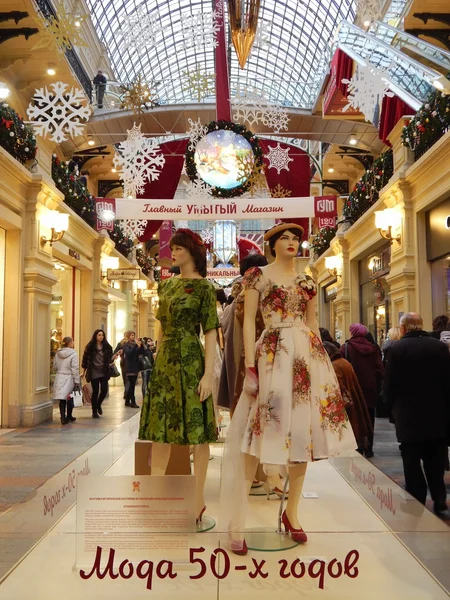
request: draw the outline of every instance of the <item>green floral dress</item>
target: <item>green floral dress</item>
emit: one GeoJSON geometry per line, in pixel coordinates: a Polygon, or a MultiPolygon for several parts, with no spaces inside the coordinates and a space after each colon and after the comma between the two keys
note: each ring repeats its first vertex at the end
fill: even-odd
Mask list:
{"type": "Polygon", "coordinates": [[[200,404],[197,388],[204,373],[204,352],[195,328],[200,323],[204,333],[219,327],[216,306],[216,294],[214,286],[205,279],[190,279],[174,277],[160,283],[158,291],[160,302],[156,317],[161,323],[163,340],[158,352],[141,412],[139,439],[180,445],[209,443],[217,441],[217,429],[212,395],[200,404]]]}

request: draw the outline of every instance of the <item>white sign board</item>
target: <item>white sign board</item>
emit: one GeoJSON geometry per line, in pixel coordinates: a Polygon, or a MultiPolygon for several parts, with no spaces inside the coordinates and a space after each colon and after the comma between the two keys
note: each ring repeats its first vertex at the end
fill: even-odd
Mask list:
{"type": "Polygon", "coordinates": [[[107,280],[124,281],[131,281],[140,279],[140,267],[135,269],[107,269],[107,280]]]}

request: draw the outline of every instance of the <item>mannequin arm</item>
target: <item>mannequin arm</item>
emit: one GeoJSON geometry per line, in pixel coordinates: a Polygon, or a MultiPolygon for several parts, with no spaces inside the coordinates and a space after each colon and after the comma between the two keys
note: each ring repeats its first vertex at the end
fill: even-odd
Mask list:
{"type": "Polygon", "coordinates": [[[308,301],[306,311],[306,323],[307,325],[319,339],[321,339],[320,334],[316,313],[317,307],[317,295],[308,301]]]}
{"type": "Polygon", "coordinates": [[[200,398],[200,402],[202,402],[210,396],[212,392],[212,385],[215,357],[216,335],[217,337],[216,329],[212,329],[205,333],[205,369],[204,374],[199,384],[198,391],[200,398]]]}
{"type": "Polygon", "coordinates": [[[256,326],[256,317],[259,300],[259,291],[252,289],[247,289],[245,293],[244,316],[243,336],[244,338],[245,366],[248,367],[255,367],[255,348],[256,326]]]}

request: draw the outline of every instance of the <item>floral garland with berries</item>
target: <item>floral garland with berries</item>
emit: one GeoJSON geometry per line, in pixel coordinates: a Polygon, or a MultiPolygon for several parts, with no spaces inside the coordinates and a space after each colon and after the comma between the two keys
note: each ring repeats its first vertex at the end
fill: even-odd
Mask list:
{"type": "Polygon", "coordinates": [[[386,185],[393,175],[393,152],[390,150],[381,155],[365,173],[356,184],[353,190],[345,202],[343,209],[343,214],[344,220],[352,224],[358,220],[378,199],[380,190],[386,185]]]}
{"type": "MultiPolygon", "coordinates": [[[[222,130],[231,131],[245,138],[251,146],[253,153],[255,169],[261,168],[263,164],[263,153],[256,135],[254,134],[243,125],[222,120],[220,121],[212,121],[206,127],[207,132],[203,135],[198,137],[193,144],[189,145],[185,155],[186,172],[189,178],[194,182],[201,178],[198,173],[194,157],[198,142],[209,134],[215,131],[222,130]]],[[[222,188],[218,186],[212,187],[211,193],[214,197],[225,198],[230,198],[240,196],[250,189],[251,184],[248,180],[231,189],[222,188]]]]}
{"type": "Polygon", "coordinates": [[[336,235],[337,231],[337,227],[326,226],[326,227],[320,229],[318,233],[314,237],[312,241],[310,246],[310,250],[318,257],[322,255],[330,246],[331,241],[336,235]]]}
{"type": "MultiPolygon", "coordinates": [[[[134,246],[134,241],[131,237],[124,235],[122,230],[117,221],[115,221],[113,231],[110,231],[109,234],[110,238],[114,241],[115,245],[115,249],[121,253],[125,257],[127,257],[134,246]]],[[[136,260],[137,258],[138,252],[136,252],[136,260]]]]}
{"type": "Polygon", "coordinates": [[[17,160],[23,164],[35,158],[37,149],[36,139],[32,128],[25,124],[22,118],[5,102],[0,103],[0,145],[17,160]]]}
{"type": "Polygon", "coordinates": [[[56,154],[53,154],[52,161],[52,177],[58,190],[64,194],[64,202],[89,225],[94,228],[96,219],[95,202],[95,198],[88,190],[85,184],[85,179],[79,175],[78,167],[75,163],[62,161],[58,158],[56,154]]]}
{"type": "Polygon", "coordinates": [[[145,251],[140,248],[137,248],[136,253],[136,258],[137,262],[143,273],[147,276],[153,271],[156,261],[148,255],[147,255],[145,251]]]}
{"type": "Polygon", "coordinates": [[[427,100],[421,107],[411,120],[407,123],[403,129],[402,134],[403,145],[409,147],[415,154],[416,158],[420,157],[425,152],[435,144],[450,128],[450,95],[437,91],[433,91],[429,96],[427,100]]]}

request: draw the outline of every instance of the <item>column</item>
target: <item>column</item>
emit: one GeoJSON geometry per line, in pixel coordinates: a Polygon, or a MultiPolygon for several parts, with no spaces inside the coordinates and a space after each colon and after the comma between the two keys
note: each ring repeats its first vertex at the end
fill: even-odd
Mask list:
{"type": "Polygon", "coordinates": [[[341,275],[337,277],[337,294],[334,303],[337,324],[336,331],[336,336],[341,345],[348,336],[348,328],[351,322],[351,314],[350,310],[351,304],[350,286],[351,280],[351,275],[348,243],[344,238],[344,232],[338,232],[331,245],[335,255],[342,254],[342,270],[341,275]]]}
{"type": "Polygon", "coordinates": [[[99,238],[96,242],[94,248],[92,278],[93,296],[92,303],[93,321],[92,325],[94,330],[100,328],[104,330],[108,339],[108,333],[107,329],[108,321],[108,315],[110,302],[108,294],[108,287],[103,283],[101,259],[103,254],[109,254],[114,247],[114,244],[111,239],[100,234],[99,238]]]}

